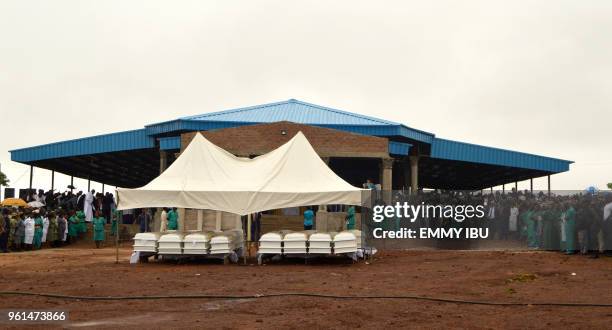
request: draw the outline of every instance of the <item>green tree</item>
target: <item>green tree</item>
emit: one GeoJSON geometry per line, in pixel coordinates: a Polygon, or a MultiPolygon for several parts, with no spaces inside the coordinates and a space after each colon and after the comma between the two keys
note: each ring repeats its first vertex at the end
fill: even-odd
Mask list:
{"type": "Polygon", "coordinates": [[[609,184],[608,182],[607,187],[612,190],[612,182],[610,183],[609,184]]]}
{"type": "Polygon", "coordinates": [[[0,186],[8,186],[9,182],[9,181],[5,174],[1,172],[0,173],[0,186]]]}

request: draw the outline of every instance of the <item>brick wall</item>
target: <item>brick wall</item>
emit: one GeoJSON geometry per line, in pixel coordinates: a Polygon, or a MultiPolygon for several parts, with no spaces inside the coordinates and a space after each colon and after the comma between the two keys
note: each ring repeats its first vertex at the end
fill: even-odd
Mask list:
{"type": "MultiPolygon", "coordinates": [[[[302,131],[318,154],[322,157],[366,157],[377,158],[388,157],[388,139],[357,134],[337,130],[287,122],[277,122],[275,123],[253,125],[201,132],[207,139],[216,145],[236,155],[241,156],[259,155],[264,154],[280,146],[292,138],[298,131],[302,131]],[[285,131],[287,135],[282,135],[280,131],[285,131]]],[[[190,132],[181,135],[181,150],[185,148],[196,133],[190,132]]]]}

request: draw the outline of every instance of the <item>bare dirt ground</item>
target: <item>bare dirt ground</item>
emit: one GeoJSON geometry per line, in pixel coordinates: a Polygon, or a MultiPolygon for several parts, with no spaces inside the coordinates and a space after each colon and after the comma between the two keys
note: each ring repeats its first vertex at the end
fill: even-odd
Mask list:
{"type": "MultiPolygon", "coordinates": [[[[114,248],[95,250],[87,246],[0,255],[0,290],[100,296],[120,295],[209,294],[231,294],[240,295],[265,293],[298,292],[350,295],[407,295],[502,302],[557,302],[612,303],[612,258],[591,259],[581,256],[566,256],[555,252],[453,251],[391,251],[379,253],[372,264],[346,262],[341,260],[313,262],[307,265],[298,260],[257,266],[254,260],[248,265],[223,265],[218,261],[179,264],[155,262],[133,265],[128,264],[130,249],[126,247],[120,250],[121,263],[115,264],[114,248]]],[[[603,329],[612,327],[612,307],[553,307],[525,306],[513,307],[470,305],[410,300],[366,299],[344,300],[303,297],[227,300],[186,299],[182,300],[80,301],[48,298],[15,296],[0,296],[0,309],[61,309],[70,311],[70,322],[51,326],[70,328],[308,328],[458,328],[483,329],[568,328],[603,329]]],[[[1,328],[18,326],[2,323],[1,328]]]]}

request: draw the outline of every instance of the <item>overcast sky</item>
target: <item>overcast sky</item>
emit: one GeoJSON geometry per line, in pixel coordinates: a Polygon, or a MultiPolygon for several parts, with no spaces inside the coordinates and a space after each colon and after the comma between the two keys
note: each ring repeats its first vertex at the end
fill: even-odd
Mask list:
{"type": "MultiPolygon", "coordinates": [[[[28,166],[11,162],[8,150],[86,136],[140,128],[147,124],[207,112],[284,100],[291,98],[399,122],[434,133],[440,137],[574,160],[570,172],[552,176],[552,189],[582,189],[592,184],[602,188],[612,179],[612,1],[310,1],[22,1],[0,1],[0,164],[15,188],[28,188],[28,166]]],[[[34,186],[44,188],[50,187],[50,172],[36,168],[34,186]]],[[[56,175],[56,186],[66,187],[69,177],[56,175]]],[[[535,180],[535,188],[546,188],[546,179],[535,180]]],[[[86,180],[78,180],[75,185],[86,189],[86,180]]],[[[528,188],[528,182],[522,182],[518,188],[528,188]]]]}

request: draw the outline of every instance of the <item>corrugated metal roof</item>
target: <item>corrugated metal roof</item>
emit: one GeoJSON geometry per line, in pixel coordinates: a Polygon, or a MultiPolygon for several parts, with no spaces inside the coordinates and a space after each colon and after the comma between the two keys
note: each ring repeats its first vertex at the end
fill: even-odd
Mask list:
{"type": "Polygon", "coordinates": [[[411,144],[393,141],[389,141],[388,147],[389,149],[389,154],[400,155],[405,156],[409,154],[410,149],[412,145],[411,144]]]}
{"type": "Polygon", "coordinates": [[[159,139],[160,150],[169,150],[180,149],[181,147],[181,140],[180,136],[174,136],[172,137],[164,137],[159,139]]]}
{"type": "Polygon", "coordinates": [[[183,120],[219,121],[232,122],[266,123],[282,121],[288,121],[303,124],[318,125],[322,124],[327,125],[399,125],[401,124],[390,121],[348,112],[332,108],[317,105],[293,99],[285,101],[254,106],[209,113],[181,118],[183,120]]]}
{"type": "Polygon", "coordinates": [[[569,165],[574,162],[565,160],[536,155],[514,151],[455,141],[442,139],[438,138],[434,138],[431,148],[430,157],[453,160],[514,167],[546,171],[555,173],[569,170],[569,165]]]}
{"type": "Polygon", "coordinates": [[[134,130],[95,136],[41,145],[33,147],[11,150],[11,160],[19,162],[31,162],[44,159],[57,158],[100,153],[151,148],[155,148],[155,139],[147,135],[145,129],[134,130]]]}

